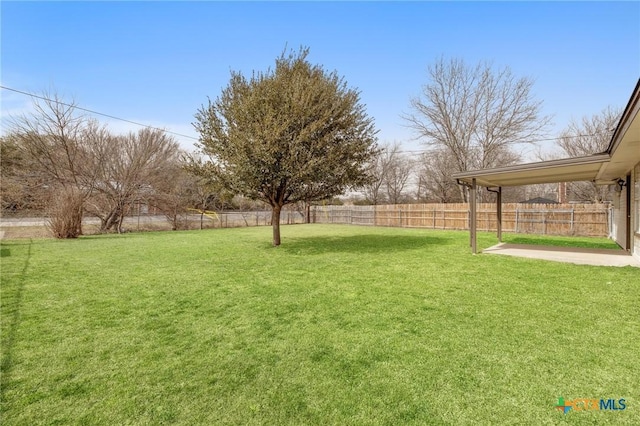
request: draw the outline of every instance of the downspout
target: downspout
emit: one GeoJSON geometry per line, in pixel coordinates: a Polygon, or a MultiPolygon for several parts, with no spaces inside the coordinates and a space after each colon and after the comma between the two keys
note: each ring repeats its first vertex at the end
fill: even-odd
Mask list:
{"type": "Polygon", "coordinates": [[[631,186],[632,183],[630,174],[626,176],[626,184],[625,182],[626,190],[626,223],[626,248],[627,252],[631,253],[632,251],[631,242],[632,244],[631,237],[632,233],[631,224],[631,206],[632,208],[631,199],[631,191],[632,193],[631,186]]]}
{"type": "Polygon", "coordinates": [[[471,237],[470,235],[471,242],[471,246],[472,254],[476,255],[477,251],[477,201],[476,178],[472,178],[471,191],[470,195],[471,215],[471,237]]]}

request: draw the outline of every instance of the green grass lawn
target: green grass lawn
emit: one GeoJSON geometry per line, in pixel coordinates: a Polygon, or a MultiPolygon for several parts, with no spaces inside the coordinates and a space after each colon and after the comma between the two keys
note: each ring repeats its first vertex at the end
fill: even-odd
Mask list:
{"type": "MultiPolygon", "coordinates": [[[[43,240],[2,242],[2,425],[63,424],[266,424],[391,424],[640,424],[640,270],[632,268],[592,267],[502,256],[470,255],[467,232],[318,225],[283,226],[283,246],[272,249],[269,227],[99,236],[69,241],[43,240]],[[554,408],[559,398],[625,398],[625,411],[560,412],[554,408]]],[[[581,238],[577,245],[603,247],[603,239],[581,238]]],[[[496,243],[492,235],[480,233],[480,248],[496,243]]],[[[548,244],[563,244],[564,239],[525,237],[548,244]]]]}
{"type": "Polygon", "coordinates": [[[503,234],[503,240],[505,243],[552,246],[565,247],[591,248],[594,249],[621,249],[613,240],[605,238],[578,237],[566,236],[543,236],[527,234],[508,234],[503,234]]]}

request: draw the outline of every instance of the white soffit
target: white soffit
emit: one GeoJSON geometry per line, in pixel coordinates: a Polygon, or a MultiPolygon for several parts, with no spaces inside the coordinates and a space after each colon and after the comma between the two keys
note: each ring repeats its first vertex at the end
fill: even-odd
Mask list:
{"type": "Polygon", "coordinates": [[[499,187],[516,186],[532,184],[564,182],[575,181],[594,181],[599,173],[602,166],[611,159],[607,153],[590,156],[525,164],[470,172],[456,173],[453,177],[470,185],[474,177],[477,185],[488,187],[499,187]]]}
{"type": "Polygon", "coordinates": [[[589,156],[533,163],[467,172],[455,173],[453,177],[464,183],[470,184],[475,177],[477,185],[489,187],[508,186],[516,186],[532,184],[580,181],[591,181],[601,184],[610,184],[630,173],[634,166],[640,162],[640,79],[639,79],[613,136],[607,153],[589,156]]]}
{"type": "Polygon", "coordinates": [[[614,137],[618,137],[612,145],[613,151],[609,163],[605,165],[597,177],[597,183],[603,183],[616,180],[630,173],[634,166],[640,162],[640,102],[637,93],[635,99],[632,98],[632,102],[628,111],[627,117],[623,117],[622,126],[614,137]]]}

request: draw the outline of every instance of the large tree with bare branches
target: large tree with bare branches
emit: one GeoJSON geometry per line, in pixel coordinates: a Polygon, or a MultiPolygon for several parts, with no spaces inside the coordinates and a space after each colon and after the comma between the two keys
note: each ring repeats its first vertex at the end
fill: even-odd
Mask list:
{"type": "MultiPolygon", "coordinates": [[[[514,156],[508,154],[516,144],[533,142],[541,137],[550,119],[541,114],[541,101],[535,100],[532,92],[533,80],[529,78],[516,78],[509,68],[497,69],[487,63],[480,63],[472,67],[461,60],[442,58],[428,68],[429,82],[423,86],[421,94],[411,100],[412,112],[404,117],[428,146],[444,148],[451,156],[456,169],[450,173],[505,165],[505,160],[512,160],[514,156]]],[[[461,195],[466,201],[466,194],[463,190],[461,195]]]]}
{"type": "Polygon", "coordinates": [[[11,136],[15,142],[22,158],[30,167],[23,171],[37,177],[48,190],[49,199],[47,200],[50,216],[50,225],[55,236],[62,238],[74,238],[82,233],[82,221],[84,201],[91,193],[96,177],[95,170],[89,166],[83,143],[87,135],[87,128],[92,126],[92,122],[77,112],[74,102],[66,103],[55,93],[46,93],[33,101],[33,112],[12,118],[8,126],[11,136]]]}
{"type": "Polygon", "coordinates": [[[143,201],[148,204],[152,204],[157,200],[165,199],[183,188],[176,185],[181,175],[181,166],[179,162],[179,147],[173,138],[160,130],[144,128],[136,132],[115,136],[105,132],[96,132],[92,137],[87,139],[86,147],[91,154],[89,160],[97,175],[92,194],[88,199],[86,205],[89,212],[101,219],[101,232],[114,230],[121,232],[123,219],[135,202],[143,201]]]}
{"type": "Polygon", "coordinates": [[[3,151],[10,152],[21,162],[20,173],[23,182],[34,182],[40,185],[31,192],[41,191],[47,198],[45,202],[49,210],[51,227],[55,236],[62,238],[72,238],[82,234],[82,219],[85,211],[100,218],[102,231],[121,230],[122,220],[132,203],[142,194],[156,194],[163,181],[173,179],[173,171],[178,160],[178,144],[162,130],[144,129],[137,132],[119,136],[114,135],[96,121],[79,114],[74,102],[67,102],[56,94],[45,93],[34,100],[32,113],[14,117],[8,127],[9,133],[3,146],[3,151]]]}
{"type": "MultiPolygon", "coordinates": [[[[580,121],[572,120],[562,132],[557,144],[564,154],[570,157],[586,156],[603,152],[607,150],[614,130],[621,116],[621,109],[607,107],[597,114],[590,116],[584,116],[580,121]]],[[[579,200],[584,200],[600,202],[609,198],[609,189],[605,186],[599,186],[592,182],[573,182],[568,184],[569,190],[573,197],[579,200]]]]}

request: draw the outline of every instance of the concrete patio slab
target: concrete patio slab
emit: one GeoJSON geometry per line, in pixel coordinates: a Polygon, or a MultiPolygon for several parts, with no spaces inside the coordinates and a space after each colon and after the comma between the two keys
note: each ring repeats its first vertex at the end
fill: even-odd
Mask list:
{"type": "Polygon", "coordinates": [[[611,249],[596,249],[565,247],[500,243],[484,250],[483,253],[504,255],[537,259],[587,265],[610,266],[632,266],[640,268],[640,261],[629,254],[621,250],[611,249]]]}

